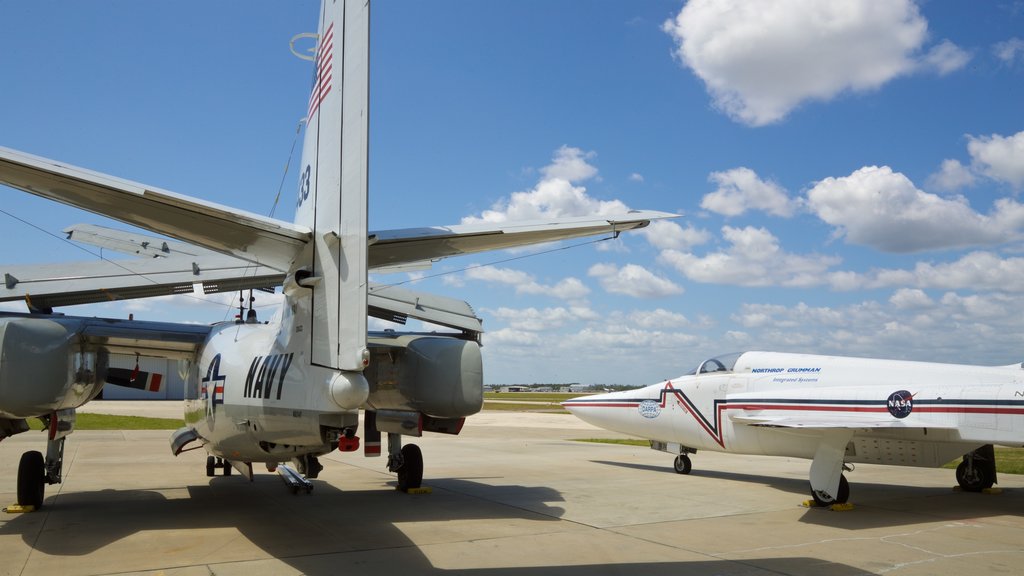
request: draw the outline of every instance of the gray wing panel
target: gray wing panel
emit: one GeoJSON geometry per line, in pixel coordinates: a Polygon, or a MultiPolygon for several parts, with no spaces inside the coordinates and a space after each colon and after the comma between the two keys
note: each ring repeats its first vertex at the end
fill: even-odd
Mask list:
{"type": "Polygon", "coordinates": [[[79,208],[245,260],[287,270],[295,257],[310,239],[310,231],[303,227],[106,175],[17,151],[0,147],[0,183],[46,198],[79,208]]]}
{"type": "Polygon", "coordinates": [[[677,215],[667,213],[648,211],[633,211],[619,216],[601,217],[580,217],[480,225],[461,225],[381,231],[372,233],[370,237],[369,263],[371,270],[465,254],[602,234],[612,234],[645,227],[654,219],[671,218],[677,215]]]}

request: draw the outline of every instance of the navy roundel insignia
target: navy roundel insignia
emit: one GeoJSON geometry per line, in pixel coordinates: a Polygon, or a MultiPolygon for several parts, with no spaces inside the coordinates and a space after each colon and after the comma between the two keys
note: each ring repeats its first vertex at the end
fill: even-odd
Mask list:
{"type": "Polygon", "coordinates": [[[909,416],[913,408],[913,398],[910,392],[905,390],[901,390],[891,394],[888,398],[887,403],[887,408],[891,415],[901,419],[909,416]]]}

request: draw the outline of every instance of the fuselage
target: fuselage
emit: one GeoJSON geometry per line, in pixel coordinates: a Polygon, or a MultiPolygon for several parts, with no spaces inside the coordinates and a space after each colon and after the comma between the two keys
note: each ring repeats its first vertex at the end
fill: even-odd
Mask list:
{"type": "Polygon", "coordinates": [[[846,461],[928,466],[940,465],[983,444],[1024,445],[1024,371],[1020,366],[988,367],[749,351],[741,355],[708,360],[693,373],[635,390],[578,398],[563,404],[576,416],[599,427],[649,439],[677,443],[692,449],[813,458],[823,430],[845,428],[854,430],[846,461]]]}

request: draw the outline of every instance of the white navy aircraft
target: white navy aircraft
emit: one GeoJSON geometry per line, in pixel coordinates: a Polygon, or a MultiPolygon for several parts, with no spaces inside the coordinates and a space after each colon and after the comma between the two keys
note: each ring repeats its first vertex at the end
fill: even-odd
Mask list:
{"type": "Polygon", "coordinates": [[[186,385],[185,426],[171,435],[171,449],[176,456],[191,443],[208,451],[206,473],[238,471],[251,479],[255,462],[277,470],[294,490],[309,490],[321,467],[316,457],[335,450],[359,450],[359,411],[365,411],[361,444],[366,456],[380,456],[382,432],[387,435],[387,465],[403,490],[421,485],[423,456],[415,444],[402,445],[402,437],[432,432],[458,434],[466,418],[482,407],[481,323],[467,303],[368,283],[368,272],[426,263],[449,256],[638,228],[670,214],[654,212],[484,225],[462,225],[370,232],[367,228],[369,0],[324,0],[321,7],[312,92],[309,100],[294,224],[266,217],[0,147],[0,183],[124,222],[174,240],[91,226],[75,226],[67,230],[72,239],[139,257],[129,260],[38,266],[4,266],[0,301],[23,300],[29,312],[0,314],[0,439],[29,430],[27,419],[40,418],[48,431],[45,452],[28,451],[20,459],[17,484],[19,505],[41,506],[46,484],[60,483],[64,440],[75,428],[75,411],[109,384],[157,388],[162,376],[109,366],[110,354],[179,359],[186,385]],[[236,322],[196,325],[64,316],[53,310],[64,305],[192,292],[200,284],[206,293],[283,286],[284,303],[273,321],[258,322],[252,308],[236,322]],[[368,333],[367,315],[403,322],[410,317],[454,329],[450,334],[368,333]]]}
{"type": "Polygon", "coordinates": [[[967,492],[990,488],[997,481],[993,445],[1024,446],[1024,365],[990,367],[751,351],[708,359],[687,375],[635,390],[580,397],[562,404],[576,416],[596,426],[651,440],[651,447],[676,454],[675,471],[687,475],[692,466],[688,455],[699,450],[805,458],[812,460],[809,473],[811,494],[816,504],[823,506],[848,502],[849,486],[843,472],[858,462],[935,468],[962,456],[956,471],[957,482],[967,492]]]}

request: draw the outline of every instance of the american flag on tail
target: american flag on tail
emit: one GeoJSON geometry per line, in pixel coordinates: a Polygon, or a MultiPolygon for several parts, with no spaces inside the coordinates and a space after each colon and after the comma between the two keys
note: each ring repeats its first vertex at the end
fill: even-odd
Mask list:
{"type": "Polygon", "coordinates": [[[315,61],[316,75],[309,101],[307,117],[311,118],[318,109],[320,104],[330,91],[332,86],[333,33],[333,22],[321,37],[315,61]]]}

